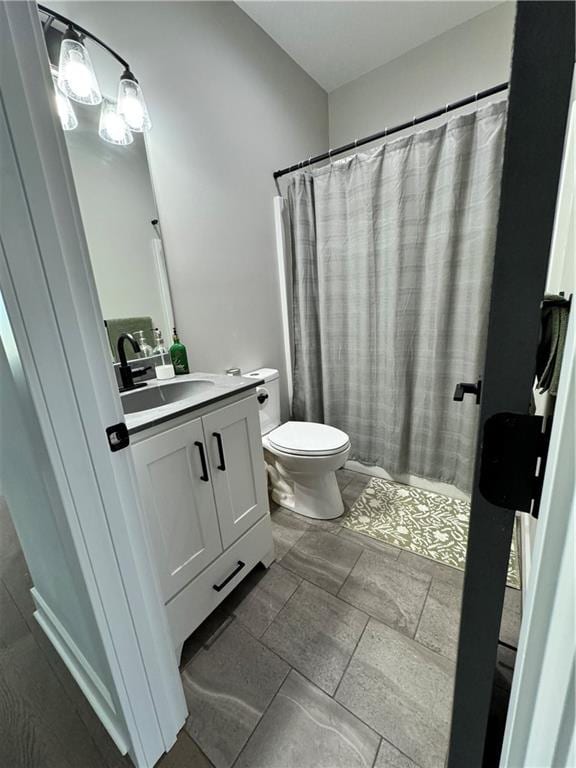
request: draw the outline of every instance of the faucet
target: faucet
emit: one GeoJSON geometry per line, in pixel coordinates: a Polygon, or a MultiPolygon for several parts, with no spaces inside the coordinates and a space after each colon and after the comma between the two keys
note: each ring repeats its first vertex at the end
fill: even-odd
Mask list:
{"type": "Polygon", "coordinates": [[[135,338],[129,333],[122,333],[118,338],[117,345],[118,358],[120,362],[119,368],[122,385],[120,389],[121,392],[146,386],[145,382],[134,384],[134,378],[144,375],[151,367],[136,368],[132,369],[127,361],[124,345],[127,340],[130,343],[134,352],[138,354],[141,350],[139,345],[135,338]]]}

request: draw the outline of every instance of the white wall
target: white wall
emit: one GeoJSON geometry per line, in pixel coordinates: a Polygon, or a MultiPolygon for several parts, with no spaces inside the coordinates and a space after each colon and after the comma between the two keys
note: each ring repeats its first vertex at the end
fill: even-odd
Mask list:
{"type": "Polygon", "coordinates": [[[153,124],[149,139],[150,164],[162,228],[177,323],[193,369],[218,372],[236,364],[245,370],[266,365],[278,368],[284,373],[273,211],[273,171],[291,161],[326,150],[328,142],[327,94],[233,2],[73,2],[57,4],[60,9],[109,43],[129,61],[145,92],[153,124]]]}
{"type": "MultiPolygon", "coordinates": [[[[396,59],[329,93],[330,146],[335,147],[395,125],[491,86],[508,80],[511,55],[515,2],[507,2],[454,28],[396,59]]],[[[433,127],[433,122],[425,127],[433,127]]]]}
{"type": "Polygon", "coordinates": [[[83,654],[91,668],[108,691],[113,690],[111,675],[107,660],[65,516],[52,467],[21,366],[1,293],[0,296],[0,484],[15,526],[35,588],[47,603],[83,654]]]}

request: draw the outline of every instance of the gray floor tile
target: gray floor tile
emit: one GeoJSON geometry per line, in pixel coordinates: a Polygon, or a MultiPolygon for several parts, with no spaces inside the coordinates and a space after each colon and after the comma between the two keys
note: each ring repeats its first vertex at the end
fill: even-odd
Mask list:
{"type": "Polygon", "coordinates": [[[379,737],[367,726],[333,700],[293,670],[272,703],[241,755],[235,768],[371,768],[378,747],[379,737]]]}
{"type": "Polygon", "coordinates": [[[252,637],[236,620],[208,647],[198,652],[182,673],[185,693],[190,715],[185,727],[188,733],[217,768],[227,768],[232,764],[288,673],[288,665],[253,637],[252,637]]]}
{"type": "Polygon", "coordinates": [[[279,507],[271,513],[272,530],[275,548],[276,559],[279,560],[289,551],[310,527],[303,517],[295,515],[279,507]]]}
{"type": "Polygon", "coordinates": [[[293,548],[282,558],[281,565],[289,570],[321,587],[327,591],[335,594],[344,582],[362,551],[359,545],[332,533],[318,530],[309,531],[301,537],[293,548]]]}
{"type": "Polygon", "coordinates": [[[371,619],[360,641],[336,694],[336,699],[423,768],[438,768],[444,764],[448,743],[454,668],[453,663],[392,629],[371,619]]]}
{"type": "Polygon", "coordinates": [[[359,473],[358,477],[347,484],[342,493],[342,497],[345,503],[350,509],[371,480],[369,476],[361,475],[359,473]]]}
{"type": "Polygon", "coordinates": [[[329,694],[333,694],[343,674],[368,619],[367,615],[308,582],[303,582],[263,636],[262,641],[294,667],[329,694]]]}
{"type": "Polygon", "coordinates": [[[457,658],[458,637],[460,618],[460,609],[463,586],[433,578],[416,633],[415,639],[432,650],[442,654],[453,660],[457,658]]]}
{"type": "Polygon", "coordinates": [[[338,594],[342,598],[387,624],[412,637],[416,630],[431,580],[429,575],[418,572],[391,559],[385,555],[365,550],[361,556],[338,594]]]}
{"type": "Polygon", "coordinates": [[[335,472],[338,485],[341,491],[353,480],[358,479],[358,473],[350,470],[345,469],[341,469],[335,472]]]}
{"type": "Polygon", "coordinates": [[[297,588],[301,581],[299,577],[274,563],[256,585],[247,591],[246,595],[234,609],[234,615],[254,636],[259,637],[264,633],[282,608],[297,588]]]}
{"type": "Polygon", "coordinates": [[[400,554],[401,550],[380,540],[344,526],[340,528],[339,535],[347,540],[355,542],[364,548],[373,551],[383,553],[393,560],[397,560],[400,554]]]}
{"type": "Polygon", "coordinates": [[[212,764],[188,735],[184,729],[179,734],[176,743],[166,755],[156,764],[156,768],[212,768],[212,764]]]}
{"type": "Polygon", "coordinates": [[[375,764],[373,768],[420,768],[413,761],[384,739],[382,739],[375,764]]]}
{"type": "Polygon", "coordinates": [[[516,647],[518,643],[522,613],[522,595],[521,590],[506,587],[500,633],[500,639],[516,647]]]}
{"type": "Polygon", "coordinates": [[[417,555],[406,550],[400,550],[398,562],[420,572],[425,573],[440,580],[462,585],[464,577],[464,572],[458,569],[438,563],[437,561],[417,555]]]}

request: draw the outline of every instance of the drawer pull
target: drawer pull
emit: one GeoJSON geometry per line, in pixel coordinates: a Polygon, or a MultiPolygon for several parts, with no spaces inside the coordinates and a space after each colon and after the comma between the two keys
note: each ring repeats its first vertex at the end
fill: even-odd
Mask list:
{"type": "Polygon", "coordinates": [[[201,464],[202,468],[202,473],[200,477],[202,481],[208,482],[209,478],[207,465],[205,452],[203,444],[201,441],[195,441],[195,446],[197,446],[199,451],[201,464]]]}
{"type": "Polygon", "coordinates": [[[217,467],[219,470],[224,471],[226,470],[225,458],[224,454],[222,437],[220,433],[216,432],[212,434],[216,439],[219,453],[220,463],[217,467]]]}
{"type": "Polygon", "coordinates": [[[218,592],[220,592],[239,572],[245,567],[245,563],[239,560],[236,567],[232,573],[227,577],[225,579],[221,584],[217,585],[213,585],[213,589],[218,592]]]}

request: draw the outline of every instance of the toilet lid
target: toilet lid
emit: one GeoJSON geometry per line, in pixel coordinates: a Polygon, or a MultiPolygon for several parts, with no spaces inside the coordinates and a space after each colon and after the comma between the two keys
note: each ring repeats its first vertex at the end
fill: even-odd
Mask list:
{"type": "Polygon", "coordinates": [[[268,436],[271,445],[281,451],[292,454],[301,455],[328,455],[338,453],[349,446],[349,438],[347,434],[339,429],[326,425],[308,422],[289,421],[272,431],[268,436]]]}

